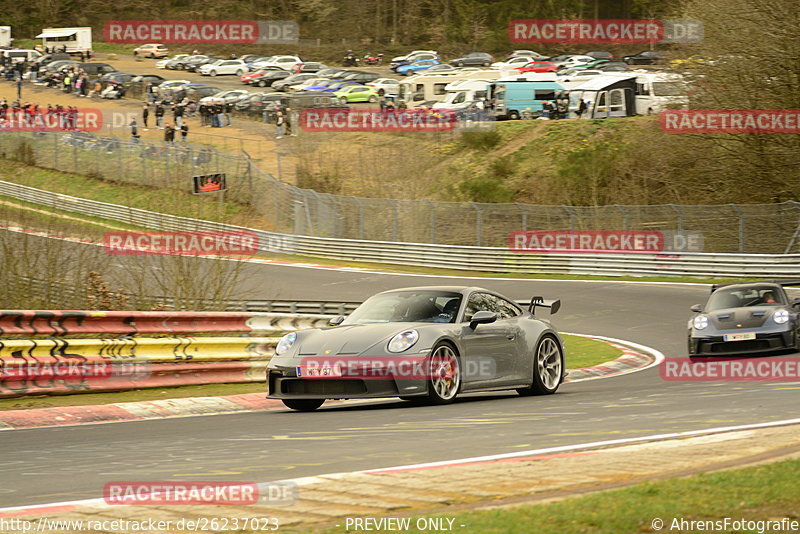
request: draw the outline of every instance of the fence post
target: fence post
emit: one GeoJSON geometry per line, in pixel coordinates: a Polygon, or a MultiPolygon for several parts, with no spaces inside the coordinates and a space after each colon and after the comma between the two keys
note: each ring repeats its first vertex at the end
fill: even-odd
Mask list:
{"type": "Polygon", "coordinates": [[[565,205],[561,205],[562,209],[567,212],[570,221],[569,224],[569,229],[571,230],[575,230],[575,220],[577,216],[576,215],[574,211],[571,207],[565,205]]]}
{"type": "Polygon", "coordinates": [[[684,229],[684,214],[679,208],[679,207],[673,204],[668,204],[669,207],[674,210],[678,217],[678,231],[683,233],[684,229]]]}
{"type": "Polygon", "coordinates": [[[399,217],[397,205],[397,200],[391,199],[389,201],[391,204],[393,212],[393,216],[392,241],[396,242],[398,241],[398,237],[399,217]]]}
{"type": "Polygon", "coordinates": [[[521,229],[524,231],[527,231],[528,221],[528,216],[527,212],[524,208],[524,206],[520,203],[516,203],[514,204],[520,212],[521,215],[522,227],[521,229]]]}
{"type": "Polygon", "coordinates": [[[471,202],[471,204],[476,211],[476,246],[482,246],[482,214],[480,206],[476,202],[471,202]]]}
{"type": "Polygon", "coordinates": [[[51,136],[53,140],[54,166],[55,169],[59,169],[58,164],[58,156],[59,152],[58,147],[58,136],[50,134],[50,138],[51,136]]]}
{"type": "Polygon", "coordinates": [[[364,211],[363,204],[362,200],[358,197],[352,196],[356,201],[358,206],[359,216],[358,228],[359,234],[359,239],[364,241],[364,211]]]}
{"type": "Polygon", "coordinates": [[[624,206],[620,205],[613,205],[622,212],[623,220],[623,230],[627,230],[629,229],[628,220],[628,213],[624,206]]]}
{"type": "Polygon", "coordinates": [[[744,254],[745,250],[745,241],[746,237],[745,232],[745,218],[743,214],[736,204],[730,204],[731,207],[737,215],[739,220],[738,228],[739,252],[744,254]]]}
{"type": "Polygon", "coordinates": [[[429,205],[431,214],[430,221],[430,243],[436,243],[436,208],[434,203],[428,200],[424,201],[429,205]]]}

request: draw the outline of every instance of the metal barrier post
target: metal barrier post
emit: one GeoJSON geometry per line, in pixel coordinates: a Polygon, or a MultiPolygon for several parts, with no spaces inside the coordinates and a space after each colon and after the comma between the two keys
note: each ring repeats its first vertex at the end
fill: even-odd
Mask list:
{"type": "Polygon", "coordinates": [[[676,205],[672,204],[668,204],[669,207],[675,211],[678,217],[678,231],[683,232],[684,230],[684,214],[676,205]]]}
{"type": "Polygon", "coordinates": [[[737,215],[739,220],[738,228],[739,227],[738,235],[739,243],[739,252],[744,254],[745,248],[745,218],[743,214],[736,204],[729,204],[737,215]]]}
{"type": "Polygon", "coordinates": [[[430,226],[430,243],[436,243],[436,208],[434,203],[428,200],[424,201],[429,205],[431,211],[430,226]]]}
{"type": "Polygon", "coordinates": [[[476,211],[476,246],[482,246],[482,213],[479,205],[475,202],[471,202],[471,204],[476,211]]]}

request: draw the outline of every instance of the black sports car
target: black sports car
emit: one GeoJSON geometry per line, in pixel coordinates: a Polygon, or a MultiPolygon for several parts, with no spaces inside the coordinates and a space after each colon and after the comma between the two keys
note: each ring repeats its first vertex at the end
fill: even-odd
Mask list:
{"type": "Polygon", "coordinates": [[[796,282],[765,281],[761,282],[717,285],[712,286],[711,296],[705,306],[698,304],[690,308],[696,315],[688,322],[688,351],[690,356],[732,354],[745,354],[789,349],[800,350],[800,299],[790,300],[783,285],[800,285],[796,282]]]}
{"type": "Polygon", "coordinates": [[[268,366],[268,397],[282,400],[287,407],[303,411],[315,410],[327,399],[399,397],[410,400],[417,398],[436,404],[450,403],[462,392],[514,389],[522,395],[552,394],[556,392],[565,375],[563,340],[549,322],[534,316],[536,306],[549,307],[552,314],[559,310],[560,300],[546,305],[541,297],[534,297],[527,309],[494,292],[474,287],[419,287],[384,292],[371,297],[348,316],[332,319],[330,327],[297,331],[282,337],[268,366]]]}

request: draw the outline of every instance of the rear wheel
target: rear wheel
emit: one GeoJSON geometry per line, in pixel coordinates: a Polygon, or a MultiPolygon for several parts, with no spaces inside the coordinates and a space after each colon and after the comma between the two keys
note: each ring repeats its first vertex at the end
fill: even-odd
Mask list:
{"type": "Polygon", "coordinates": [[[324,403],[324,399],[283,399],[282,401],[285,406],[293,410],[307,412],[313,411],[320,407],[324,403]]]}
{"type": "Polygon", "coordinates": [[[345,106],[348,102],[348,99],[345,97],[341,97],[339,100],[341,104],[345,104],[345,106]]]}
{"type": "Polygon", "coordinates": [[[518,393],[523,396],[552,394],[556,392],[563,378],[564,360],[562,351],[559,343],[553,336],[548,334],[542,337],[537,346],[532,370],[533,378],[532,385],[528,388],[517,389],[518,393]]]}
{"type": "Polygon", "coordinates": [[[460,391],[461,385],[461,371],[459,359],[451,345],[443,343],[434,348],[428,365],[428,400],[433,404],[441,405],[453,402],[460,391]]]}
{"type": "Polygon", "coordinates": [[[371,103],[375,103],[377,100],[377,98],[373,95],[372,94],[369,98],[369,102],[371,103]]]}
{"type": "Polygon", "coordinates": [[[266,81],[262,80],[261,80],[257,82],[258,87],[266,87],[267,85],[266,81]]]}
{"type": "Polygon", "coordinates": [[[211,70],[209,73],[209,75],[213,77],[217,75],[217,72],[215,70],[211,70]]]}
{"type": "Polygon", "coordinates": [[[508,113],[508,115],[509,119],[514,120],[518,120],[520,119],[520,115],[518,111],[514,110],[513,110],[508,113]]]}
{"type": "Polygon", "coordinates": [[[240,69],[236,71],[236,75],[240,77],[244,75],[244,71],[240,69]]]}

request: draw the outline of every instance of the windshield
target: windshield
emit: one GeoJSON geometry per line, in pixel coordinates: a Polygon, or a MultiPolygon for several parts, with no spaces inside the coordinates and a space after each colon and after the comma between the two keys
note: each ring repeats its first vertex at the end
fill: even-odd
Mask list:
{"type": "Polygon", "coordinates": [[[705,311],[713,311],[732,308],[756,306],[778,306],[785,305],[782,294],[775,286],[750,286],[745,288],[739,287],[723,288],[716,291],[712,294],[706,306],[705,311]]]}
{"type": "Polygon", "coordinates": [[[404,291],[380,294],[372,297],[359,306],[342,324],[354,324],[400,322],[423,322],[454,323],[463,298],[460,293],[420,290],[422,291],[404,291]]]}
{"type": "Polygon", "coordinates": [[[675,82],[652,82],[653,95],[658,96],[683,96],[686,92],[682,84],[675,82]]]}

